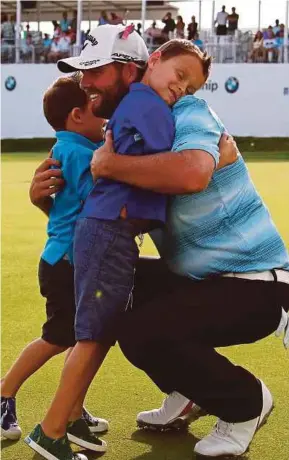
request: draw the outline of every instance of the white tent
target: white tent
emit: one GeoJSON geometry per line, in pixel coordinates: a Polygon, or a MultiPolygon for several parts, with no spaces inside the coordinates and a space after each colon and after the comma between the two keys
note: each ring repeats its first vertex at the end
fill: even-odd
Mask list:
{"type": "MultiPolygon", "coordinates": [[[[74,9],[76,11],[80,5],[82,13],[82,20],[87,21],[92,20],[97,21],[102,10],[109,12],[115,12],[132,20],[140,19],[142,12],[142,0],[93,0],[71,1],[61,0],[59,1],[35,1],[33,2],[1,1],[1,10],[3,13],[16,14],[17,7],[17,3],[20,3],[21,11],[21,21],[39,22],[43,21],[60,20],[64,11],[71,13],[74,9]]],[[[177,13],[178,9],[172,5],[168,0],[162,1],[146,0],[146,19],[151,20],[157,20],[163,18],[166,12],[170,12],[175,16],[177,13]]]]}

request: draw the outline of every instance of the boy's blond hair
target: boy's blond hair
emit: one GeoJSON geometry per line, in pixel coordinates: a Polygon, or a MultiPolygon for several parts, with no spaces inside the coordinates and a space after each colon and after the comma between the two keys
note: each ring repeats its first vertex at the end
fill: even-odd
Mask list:
{"type": "Polygon", "coordinates": [[[211,69],[212,57],[206,52],[201,51],[199,47],[193,44],[191,41],[183,39],[172,39],[159,47],[156,51],[161,51],[161,59],[164,61],[180,55],[193,55],[197,57],[201,61],[204,75],[207,80],[211,69]]]}

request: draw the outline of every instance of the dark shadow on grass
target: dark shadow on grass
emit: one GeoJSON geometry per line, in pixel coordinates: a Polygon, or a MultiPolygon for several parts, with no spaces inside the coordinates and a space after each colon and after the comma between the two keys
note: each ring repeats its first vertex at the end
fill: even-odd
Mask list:
{"type": "MultiPolygon", "coordinates": [[[[89,460],[93,460],[101,458],[105,455],[105,452],[101,453],[94,452],[87,450],[76,450],[78,451],[74,453],[80,453],[84,454],[87,458],[89,460]]],[[[42,456],[37,453],[35,453],[32,460],[43,460],[43,456],[42,456]]]]}
{"type": "Polygon", "coordinates": [[[193,453],[193,449],[198,439],[186,430],[178,431],[157,432],[146,430],[137,430],[131,434],[131,440],[141,443],[151,445],[152,449],[151,451],[140,455],[134,458],[134,460],[190,460],[194,458],[193,453]]]}
{"type": "MultiPolygon", "coordinates": [[[[250,458],[247,453],[243,455],[239,456],[220,456],[216,458],[219,460],[250,460],[250,458]]],[[[213,457],[209,457],[196,454],[194,454],[193,459],[194,460],[212,460],[213,457]]]]}
{"type": "MultiPolygon", "coordinates": [[[[131,440],[141,443],[151,445],[152,449],[151,451],[140,455],[134,458],[134,460],[208,460],[212,460],[212,457],[207,457],[199,455],[193,452],[194,446],[200,440],[186,430],[178,431],[157,432],[146,430],[136,430],[131,436],[131,440]]],[[[249,453],[237,457],[239,460],[250,460],[249,453]]],[[[218,460],[234,460],[237,458],[230,456],[218,457],[218,460]]]]}
{"type": "Polygon", "coordinates": [[[17,440],[10,440],[5,438],[1,438],[1,450],[3,450],[10,447],[10,446],[14,445],[18,442],[22,440],[21,439],[17,440]]]}

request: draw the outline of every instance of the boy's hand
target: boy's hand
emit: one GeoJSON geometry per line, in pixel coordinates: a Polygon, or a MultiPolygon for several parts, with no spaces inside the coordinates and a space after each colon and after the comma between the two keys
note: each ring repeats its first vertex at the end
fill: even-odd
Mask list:
{"type": "Polygon", "coordinates": [[[233,137],[229,135],[226,133],[224,133],[221,138],[219,144],[220,155],[220,159],[218,164],[217,169],[218,170],[235,162],[240,154],[236,143],[233,137]]]}
{"type": "Polygon", "coordinates": [[[31,202],[36,206],[42,209],[42,205],[45,200],[53,194],[59,191],[64,186],[64,181],[61,176],[62,176],[62,171],[59,169],[51,169],[51,165],[52,166],[60,167],[60,162],[52,158],[47,158],[42,162],[36,170],[30,186],[29,194],[31,202]]]}
{"type": "Polygon", "coordinates": [[[96,180],[101,177],[106,177],[109,173],[109,165],[111,161],[113,161],[114,156],[116,153],[114,150],[112,131],[108,130],[105,136],[105,143],[99,149],[95,150],[93,156],[92,160],[90,164],[91,168],[91,172],[94,180],[96,180]]]}

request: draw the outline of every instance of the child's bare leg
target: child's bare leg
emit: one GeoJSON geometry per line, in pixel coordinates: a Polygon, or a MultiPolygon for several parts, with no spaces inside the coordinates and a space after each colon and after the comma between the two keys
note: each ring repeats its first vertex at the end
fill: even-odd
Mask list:
{"type": "Polygon", "coordinates": [[[40,338],[32,342],[26,347],[1,381],[1,395],[4,397],[14,397],[21,386],[25,381],[48,361],[52,357],[66,350],[66,347],[62,347],[50,343],[40,338]]]}
{"type": "MultiPolygon", "coordinates": [[[[69,418],[69,421],[74,421],[78,419],[82,416],[82,410],[84,405],[84,401],[88,390],[91,382],[92,381],[86,383],[88,384],[84,387],[82,392],[75,404],[69,418]]],[[[91,372],[95,375],[99,369],[111,346],[98,344],[100,353],[99,361],[92,362],[91,365],[91,372]]],[[[69,356],[68,353],[66,358],[67,360],[69,356]]]]}
{"type": "Polygon", "coordinates": [[[44,432],[48,437],[55,439],[62,437],[66,432],[66,427],[70,417],[77,402],[83,396],[83,392],[86,392],[96,372],[99,368],[103,360],[103,346],[93,341],[81,341],[76,344],[67,361],[65,364],[58,389],[52,402],[41,425],[44,432]]]}

